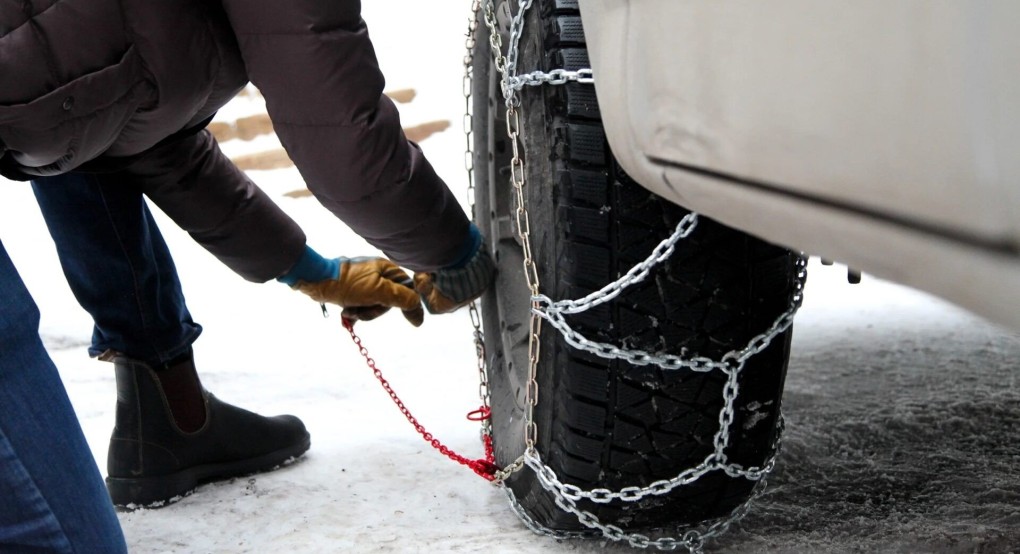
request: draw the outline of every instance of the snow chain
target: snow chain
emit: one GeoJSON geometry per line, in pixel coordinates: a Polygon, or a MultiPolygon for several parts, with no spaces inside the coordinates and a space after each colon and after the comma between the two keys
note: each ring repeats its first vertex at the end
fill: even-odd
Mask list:
{"type": "MultiPolygon", "coordinates": [[[[553,495],[557,507],[577,517],[578,522],[611,540],[625,542],[635,547],[674,551],[682,547],[692,554],[701,552],[706,541],[719,536],[748,513],[751,503],[762,494],[781,448],[783,418],[779,417],[773,456],[760,467],[745,467],[729,462],[726,454],[739,391],[738,378],[747,360],[765,349],[774,339],[789,328],[802,301],[806,274],[806,257],[799,257],[790,306],[766,331],[752,339],[744,348],[727,353],[718,361],[703,357],[685,358],[628,349],[589,340],[569,326],[564,317],[615,299],[624,289],[643,280],[654,266],[670,257],[677,242],[690,234],[697,224],[697,214],[691,213],[682,219],[671,236],[660,243],[648,257],[616,281],[581,299],[555,301],[540,293],[538,275],[530,245],[530,227],[524,197],[525,174],[520,142],[519,91],[528,86],[561,85],[570,82],[593,83],[592,69],[539,71],[518,75],[519,44],[526,15],[534,0],[520,0],[518,11],[510,17],[509,43],[505,57],[493,0],[474,0],[467,34],[463,91],[465,98],[464,128],[466,139],[465,168],[468,173],[468,202],[474,212],[472,66],[480,14],[490,33],[490,47],[507,109],[506,122],[513,153],[509,174],[515,197],[515,223],[524,253],[524,269],[531,296],[528,379],[525,394],[525,450],[515,461],[496,473],[494,483],[506,492],[512,509],[531,531],[558,539],[589,537],[591,532],[562,532],[543,527],[529,516],[503,481],[526,466],[534,471],[542,487],[553,495]],[[561,481],[536,450],[537,426],[533,418],[538,396],[537,374],[540,336],[543,320],[561,333],[568,345],[607,359],[620,359],[635,365],[655,365],[665,370],[720,371],[728,378],[722,392],[725,403],[719,415],[719,428],[714,438],[714,451],[699,464],[670,479],[656,481],[645,487],[629,486],[614,491],[603,487],[587,490],[561,481]],[[638,533],[629,533],[615,525],[601,522],[595,515],[576,506],[581,499],[599,503],[639,501],[647,497],[663,495],[694,482],[711,471],[721,471],[734,478],[743,478],[756,482],[749,498],[726,517],[703,522],[699,528],[686,528],[678,538],[664,537],[653,539],[638,533]]],[[[473,303],[470,308],[478,360],[482,405],[489,407],[490,398],[481,321],[477,306],[473,303]]],[[[491,422],[483,421],[482,437],[491,437],[491,422]]]]}

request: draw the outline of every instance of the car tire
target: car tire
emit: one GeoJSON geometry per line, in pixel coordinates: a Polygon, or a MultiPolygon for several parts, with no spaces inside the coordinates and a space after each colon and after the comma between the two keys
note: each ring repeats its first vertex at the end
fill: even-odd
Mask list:
{"type": "MultiPolygon", "coordinates": [[[[586,489],[644,486],[700,464],[711,453],[723,403],[724,374],[717,371],[700,373],[608,360],[569,346],[549,324],[542,328],[538,363],[537,450],[561,481],[586,489]]],[[[530,239],[542,292],[555,300],[582,297],[617,279],[664,240],[688,211],[652,194],[628,178],[615,161],[606,142],[593,85],[573,83],[561,86],[546,85],[522,90],[520,113],[530,239]]],[[[567,319],[578,331],[593,340],[654,352],[719,359],[767,329],[790,305],[798,270],[797,256],[787,250],[702,217],[692,235],[678,243],[674,254],[615,300],[567,319]]],[[[489,47],[488,28],[480,22],[472,62],[472,116],[475,217],[500,270],[495,286],[481,299],[496,459],[500,467],[511,463],[524,451],[525,399],[528,378],[530,298],[514,216],[515,204],[509,169],[513,148],[506,135],[504,103],[489,47]]],[[[747,362],[740,376],[728,459],[745,467],[760,466],[774,454],[791,333],[788,329],[747,362]]],[[[637,502],[577,503],[602,521],[628,529],[668,528],[725,516],[748,499],[756,482],[714,471],[665,495],[649,496],[637,502]]],[[[571,0],[536,0],[526,19],[521,44],[520,71],[589,68],[579,12],[571,0]]],[[[561,510],[531,470],[516,471],[506,482],[526,515],[540,526],[559,531],[586,530],[576,517],[561,510]]],[[[506,32],[506,4],[495,2],[506,32]]]]}

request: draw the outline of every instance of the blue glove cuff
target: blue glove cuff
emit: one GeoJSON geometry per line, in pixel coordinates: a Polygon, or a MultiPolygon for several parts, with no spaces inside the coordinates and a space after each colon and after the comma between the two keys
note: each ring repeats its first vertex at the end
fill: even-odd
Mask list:
{"type": "Polygon", "coordinates": [[[292,287],[299,281],[316,282],[331,279],[339,279],[340,265],[348,259],[342,258],[326,259],[306,244],[304,251],[298,261],[287,273],[277,278],[278,281],[292,287]]]}

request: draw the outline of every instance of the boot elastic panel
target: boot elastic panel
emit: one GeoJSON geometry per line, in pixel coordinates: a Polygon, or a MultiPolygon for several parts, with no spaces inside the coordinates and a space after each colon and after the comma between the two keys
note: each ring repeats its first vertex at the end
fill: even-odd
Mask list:
{"type": "Polygon", "coordinates": [[[197,374],[192,355],[189,354],[172,362],[165,367],[156,371],[156,375],[159,381],[174,421],[180,430],[186,433],[192,433],[199,430],[206,422],[207,413],[206,400],[203,388],[197,374]]]}

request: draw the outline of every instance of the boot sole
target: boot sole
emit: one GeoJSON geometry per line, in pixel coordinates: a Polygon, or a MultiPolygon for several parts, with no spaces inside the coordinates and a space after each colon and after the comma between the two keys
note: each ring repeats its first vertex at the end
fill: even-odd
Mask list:
{"type": "Polygon", "coordinates": [[[285,464],[305,453],[310,448],[310,436],[306,435],[303,441],[294,445],[256,457],[236,461],[194,466],[178,472],[160,476],[133,478],[107,477],[106,484],[111,500],[116,507],[129,510],[141,508],[157,508],[171,504],[190,494],[201,484],[268,471],[285,464]]]}

